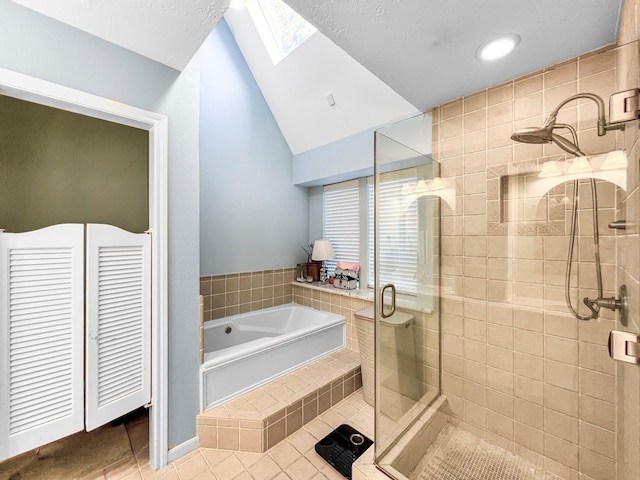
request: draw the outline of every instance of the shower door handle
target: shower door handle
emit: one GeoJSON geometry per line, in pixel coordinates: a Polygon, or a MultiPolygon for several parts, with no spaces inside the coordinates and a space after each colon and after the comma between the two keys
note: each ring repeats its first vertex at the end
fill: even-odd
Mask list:
{"type": "Polygon", "coordinates": [[[379,304],[380,302],[380,314],[382,318],[386,318],[390,317],[395,313],[396,305],[396,289],[394,284],[389,283],[383,286],[380,291],[379,304]],[[384,302],[384,298],[385,290],[389,288],[391,291],[391,309],[389,313],[385,313],[384,302]]]}

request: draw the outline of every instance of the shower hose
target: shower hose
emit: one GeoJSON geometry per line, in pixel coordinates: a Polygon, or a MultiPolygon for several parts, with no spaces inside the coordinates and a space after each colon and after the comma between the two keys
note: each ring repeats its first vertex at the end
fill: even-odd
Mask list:
{"type": "MultiPolygon", "coordinates": [[[[570,293],[571,288],[570,284],[573,259],[573,254],[577,229],[577,223],[579,200],[579,180],[574,180],[573,187],[572,213],[570,239],[565,274],[565,300],[568,308],[575,317],[580,320],[589,320],[598,318],[599,309],[599,305],[590,305],[586,302],[587,298],[585,298],[585,304],[590,308],[591,313],[587,315],[581,315],[572,305],[570,293]]],[[[595,179],[591,178],[590,182],[592,201],[593,243],[595,261],[596,277],[598,294],[597,298],[603,298],[603,291],[600,259],[599,244],[598,211],[597,194],[595,179]]]]}

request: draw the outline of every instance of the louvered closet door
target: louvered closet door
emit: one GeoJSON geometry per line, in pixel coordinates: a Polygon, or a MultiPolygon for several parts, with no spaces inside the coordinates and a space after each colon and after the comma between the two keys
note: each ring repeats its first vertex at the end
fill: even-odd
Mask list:
{"type": "Polygon", "coordinates": [[[0,461],[82,430],[84,422],[83,401],[83,342],[84,320],[83,310],[84,290],[84,225],[64,224],[26,233],[0,233],[0,461]]]}
{"type": "Polygon", "coordinates": [[[134,234],[109,225],[88,224],[87,229],[86,293],[87,297],[86,359],[86,430],[90,431],[143,405],[150,401],[150,234],[134,234]]]}

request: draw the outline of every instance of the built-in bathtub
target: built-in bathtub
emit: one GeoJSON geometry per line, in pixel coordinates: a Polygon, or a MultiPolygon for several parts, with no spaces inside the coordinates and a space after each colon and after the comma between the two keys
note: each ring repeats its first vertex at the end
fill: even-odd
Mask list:
{"type": "Polygon", "coordinates": [[[201,407],[203,411],[217,406],[306,364],[345,346],[345,317],[296,304],[288,304],[205,322],[204,327],[204,362],[201,367],[201,407]]]}

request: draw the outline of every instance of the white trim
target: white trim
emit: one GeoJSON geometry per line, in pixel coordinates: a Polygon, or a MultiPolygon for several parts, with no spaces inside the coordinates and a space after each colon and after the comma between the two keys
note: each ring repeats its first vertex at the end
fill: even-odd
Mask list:
{"type": "Polygon", "coordinates": [[[200,437],[196,436],[192,438],[175,447],[168,451],[168,462],[170,463],[199,448],[199,438],[200,437]]]}
{"type": "Polygon", "coordinates": [[[166,116],[26,75],[0,68],[0,94],[92,117],[147,130],[149,134],[149,228],[152,233],[152,382],[152,406],[150,410],[150,460],[152,469],[158,469],[168,465],[168,389],[167,385],[168,365],[168,301],[167,276],[168,270],[167,213],[168,190],[167,186],[168,144],[168,120],[166,116]]]}

